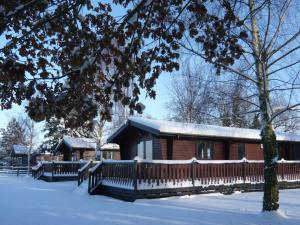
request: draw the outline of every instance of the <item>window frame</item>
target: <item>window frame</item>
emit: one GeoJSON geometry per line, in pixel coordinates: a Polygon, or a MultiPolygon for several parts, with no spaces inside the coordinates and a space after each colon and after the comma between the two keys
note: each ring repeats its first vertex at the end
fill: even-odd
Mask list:
{"type": "Polygon", "coordinates": [[[241,142],[237,144],[237,150],[238,156],[238,160],[240,160],[246,157],[246,144],[241,142]],[[243,147],[243,154],[239,154],[241,153],[240,148],[242,145],[243,147]],[[240,156],[243,155],[242,157],[240,156]]]}
{"type": "Polygon", "coordinates": [[[136,156],[137,156],[142,159],[148,160],[152,160],[153,158],[153,141],[152,139],[148,139],[146,140],[142,140],[138,142],[137,143],[137,151],[136,156]],[[141,149],[139,149],[139,146],[141,146],[141,149]],[[148,142],[148,146],[147,144],[148,142]]]}
{"type": "Polygon", "coordinates": [[[198,159],[203,160],[205,159],[205,141],[199,140],[197,142],[197,149],[198,159]]]}
{"type": "Polygon", "coordinates": [[[211,141],[211,140],[207,142],[207,159],[209,160],[213,160],[214,158],[214,141],[211,141]]]}

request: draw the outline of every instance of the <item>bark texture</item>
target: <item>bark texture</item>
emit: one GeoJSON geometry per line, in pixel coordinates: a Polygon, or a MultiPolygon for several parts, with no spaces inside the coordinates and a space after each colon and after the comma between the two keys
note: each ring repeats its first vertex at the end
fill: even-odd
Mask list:
{"type": "Polygon", "coordinates": [[[267,74],[267,57],[265,52],[262,46],[259,34],[254,7],[254,0],[249,0],[249,8],[251,17],[252,39],[253,55],[255,63],[256,69],[257,87],[259,98],[259,102],[261,121],[261,134],[263,146],[264,156],[264,188],[263,207],[263,211],[268,211],[277,210],[279,207],[279,199],[278,184],[276,166],[277,168],[276,136],[271,121],[270,105],[270,101],[269,80],[267,74]]]}

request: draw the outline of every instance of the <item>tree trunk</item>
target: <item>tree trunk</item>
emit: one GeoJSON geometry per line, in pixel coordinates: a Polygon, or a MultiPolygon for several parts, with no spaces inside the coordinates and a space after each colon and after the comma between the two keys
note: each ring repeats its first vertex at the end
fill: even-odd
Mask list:
{"type": "Polygon", "coordinates": [[[269,87],[269,81],[266,70],[267,60],[262,48],[261,43],[259,36],[259,31],[257,25],[256,18],[254,12],[254,4],[253,0],[249,0],[249,7],[251,19],[252,39],[253,55],[256,67],[257,87],[259,97],[259,101],[261,121],[261,134],[263,146],[264,156],[264,188],[263,207],[263,211],[268,211],[277,210],[279,207],[279,197],[277,175],[276,166],[277,168],[276,136],[272,126],[271,120],[271,116],[269,104],[270,100],[269,87]]]}
{"type": "Polygon", "coordinates": [[[271,123],[267,123],[263,129],[261,134],[263,143],[264,153],[264,188],[263,207],[263,211],[268,211],[277,210],[279,207],[279,195],[278,188],[277,173],[276,169],[277,165],[276,139],[276,136],[272,127],[271,123]]]}

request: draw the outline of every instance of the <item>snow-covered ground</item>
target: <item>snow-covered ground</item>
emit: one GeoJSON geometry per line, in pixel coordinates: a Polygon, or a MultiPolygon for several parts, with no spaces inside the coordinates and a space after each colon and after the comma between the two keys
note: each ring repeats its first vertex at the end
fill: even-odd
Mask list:
{"type": "Polygon", "coordinates": [[[261,213],[261,207],[262,193],[236,193],[232,195],[212,194],[166,198],[162,199],[148,200],[138,200],[133,203],[124,202],[103,196],[90,196],[84,193],[84,189],[76,188],[76,182],[67,182],[47,183],[43,181],[35,181],[28,177],[20,177],[0,175],[0,225],[98,225],[103,224],[107,225],[112,224],[152,224],[176,224],[231,225],[273,225],[277,224],[288,225],[296,225],[300,224],[300,190],[287,190],[281,191],[280,207],[280,211],[276,213],[261,213]]]}

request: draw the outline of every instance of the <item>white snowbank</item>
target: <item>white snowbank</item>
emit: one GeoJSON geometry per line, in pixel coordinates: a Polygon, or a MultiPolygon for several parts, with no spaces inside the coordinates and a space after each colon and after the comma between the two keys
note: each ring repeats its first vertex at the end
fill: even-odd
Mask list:
{"type": "Polygon", "coordinates": [[[143,200],[138,200],[133,203],[130,203],[103,196],[91,196],[86,193],[87,182],[81,187],[77,188],[77,182],[52,182],[48,183],[40,180],[34,181],[29,178],[8,176],[0,175],[0,206],[1,210],[0,217],[0,225],[109,225],[111,224],[120,225],[124,224],[129,225],[153,225],[157,224],[162,225],[168,224],[175,225],[187,224],[194,225],[296,225],[300,224],[300,190],[286,190],[280,191],[280,209],[278,212],[266,213],[261,213],[262,200],[263,192],[241,193],[236,193],[232,195],[210,194],[165,198],[161,199],[143,200]]]}

